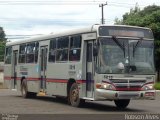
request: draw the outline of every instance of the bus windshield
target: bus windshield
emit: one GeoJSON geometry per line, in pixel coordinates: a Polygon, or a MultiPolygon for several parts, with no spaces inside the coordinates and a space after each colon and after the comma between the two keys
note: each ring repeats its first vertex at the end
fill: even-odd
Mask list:
{"type": "Polygon", "coordinates": [[[154,74],[154,58],[153,60],[154,41],[148,40],[137,39],[119,38],[120,39],[102,37],[99,39],[100,45],[100,52],[99,50],[100,56],[99,54],[100,63],[97,70],[100,74],[108,73],[115,74],[127,73],[132,74],[154,74]]]}

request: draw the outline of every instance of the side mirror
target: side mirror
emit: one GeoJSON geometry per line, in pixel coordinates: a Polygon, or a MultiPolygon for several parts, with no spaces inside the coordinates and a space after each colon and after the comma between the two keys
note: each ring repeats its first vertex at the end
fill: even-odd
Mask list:
{"type": "Polygon", "coordinates": [[[94,57],[98,56],[98,47],[96,43],[93,47],[93,55],[94,57]]]}

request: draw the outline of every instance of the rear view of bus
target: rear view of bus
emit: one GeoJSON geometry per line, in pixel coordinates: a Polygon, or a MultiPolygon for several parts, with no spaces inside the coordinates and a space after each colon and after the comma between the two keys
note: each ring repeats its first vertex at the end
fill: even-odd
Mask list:
{"type": "Polygon", "coordinates": [[[97,43],[95,46],[95,53],[99,53],[95,57],[96,66],[95,69],[96,72],[95,77],[96,81],[95,88],[96,86],[95,93],[95,99],[106,99],[113,100],[118,108],[123,108],[127,107],[131,99],[155,99],[155,94],[154,85],[155,79],[154,56],[154,40],[152,32],[150,29],[137,27],[125,26],[100,26],[98,30],[98,38],[97,43]]]}

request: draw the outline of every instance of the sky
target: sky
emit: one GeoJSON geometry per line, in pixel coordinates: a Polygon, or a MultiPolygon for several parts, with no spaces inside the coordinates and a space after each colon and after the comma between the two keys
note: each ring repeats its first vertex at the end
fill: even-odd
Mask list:
{"type": "Polygon", "coordinates": [[[0,0],[0,25],[4,30],[8,38],[14,38],[16,39],[20,37],[19,35],[28,35],[28,37],[41,34],[47,34],[59,32],[70,29],[83,27],[88,26],[90,26],[94,24],[99,24],[101,19],[101,9],[98,4],[103,4],[107,3],[108,4],[104,6],[104,12],[105,24],[110,24],[110,25],[114,24],[114,21],[116,17],[120,19],[122,19],[123,14],[130,11],[130,9],[135,7],[136,3],[138,4],[141,9],[149,5],[160,5],[160,0],[106,0],[108,1],[100,0],[0,0]]]}

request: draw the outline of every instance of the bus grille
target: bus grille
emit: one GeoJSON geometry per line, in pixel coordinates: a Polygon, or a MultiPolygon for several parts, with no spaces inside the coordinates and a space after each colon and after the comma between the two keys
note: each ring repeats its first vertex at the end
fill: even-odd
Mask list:
{"type": "Polygon", "coordinates": [[[121,91],[140,91],[142,86],[146,83],[146,80],[136,80],[130,79],[132,80],[120,79],[112,79],[110,80],[112,84],[113,82],[114,86],[115,84],[116,90],[121,91]]]}

